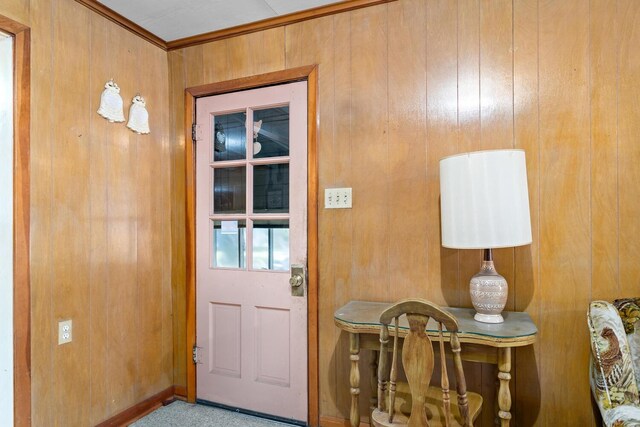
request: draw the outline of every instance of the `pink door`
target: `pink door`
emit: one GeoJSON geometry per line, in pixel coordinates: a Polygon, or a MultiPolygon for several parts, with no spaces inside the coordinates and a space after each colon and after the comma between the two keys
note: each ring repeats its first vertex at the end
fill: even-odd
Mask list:
{"type": "Polygon", "coordinates": [[[200,362],[197,366],[197,399],[300,421],[307,421],[307,313],[306,284],[294,288],[289,283],[291,266],[306,265],[307,248],[306,219],[307,193],[307,82],[287,84],[197,99],[196,120],[201,132],[196,149],[197,192],[196,197],[196,330],[200,362]]]}

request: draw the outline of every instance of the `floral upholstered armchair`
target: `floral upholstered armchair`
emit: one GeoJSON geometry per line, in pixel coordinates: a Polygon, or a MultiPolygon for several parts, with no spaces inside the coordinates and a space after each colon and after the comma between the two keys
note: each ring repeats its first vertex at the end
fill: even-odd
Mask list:
{"type": "Polygon", "coordinates": [[[640,426],[640,402],[639,398],[640,370],[640,298],[616,300],[612,303],[604,301],[593,301],[590,305],[587,318],[590,332],[591,349],[590,380],[592,393],[600,410],[605,426],[640,426]]]}

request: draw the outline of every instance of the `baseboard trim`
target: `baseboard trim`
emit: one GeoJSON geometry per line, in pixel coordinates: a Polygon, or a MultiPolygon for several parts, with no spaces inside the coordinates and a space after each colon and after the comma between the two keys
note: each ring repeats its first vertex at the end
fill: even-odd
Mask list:
{"type": "Polygon", "coordinates": [[[116,427],[125,426],[161,406],[162,406],[163,402],[173,398],[175,393],[175,388],[172,386],[164,390],[125,410],[109,419],[97,425],[96,427],[116,427]]]}
{"type": "Polygon", "coordinates": [[[178,385],[174,386],[175,394],[177,398],[182,398],[186,399],[187,397],[187,390],[186,386],[176,386],[178,385]]]}
{"type": "MultiPolygon", "coordinates": [[[[350,427],[350,422],[348,419],[344,419],[322,416],[324,417],[320,417],[320,427],[350,427]]],[[[359,427],[369,427],[368,423],[361,422],[359,427]]]]}

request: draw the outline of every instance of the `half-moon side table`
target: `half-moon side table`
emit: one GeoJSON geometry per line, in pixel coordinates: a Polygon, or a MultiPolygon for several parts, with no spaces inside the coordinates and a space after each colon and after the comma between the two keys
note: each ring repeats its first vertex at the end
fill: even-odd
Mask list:
{"type": "MultiPolygon", "coordinates": [[[[508,427],[511,417],[511,397],[509,387],[511,376],[511,348],[530,345],[536,341],[537,329],[528,313],[503,311],[504,323],[494,324],[477,322],[473,318],[476,310],[468,308],[442,307],[458,318],[460,342],[465,344],[462,348],[462,359],[474,362],[497,364],[499,385],[498,390],[498,415],[502,427],[508,427]]],[[[361,348],[374,351],[374,366],[377,362],[377,353],[379,349],[379,337],[381,326],[379,322],[380,314],[392,303],[384,303],[361,301],[351,301],[335,312],[334,319],[336,326],[350,334],[350,385],[351,399],[350,422],[352,427],[359,427],[360,421],[359,403],[360,385],[359,356],[361,348]]],[[[437,324],[431,319],[427,325],[427,333],[435,343],[439,341],[437,324]]],[[[400,338],[406,336],[408,329],[406,318],[402,317],[400,321],[400,338]]],[[[375,407],[375,396],[370,403],[375,407]]],[[[375,374],[376,367],[372,366],[372,374],[375,374]]],[[[444,339],[448,341],[448,335],[445,331],[444,339]]]]}

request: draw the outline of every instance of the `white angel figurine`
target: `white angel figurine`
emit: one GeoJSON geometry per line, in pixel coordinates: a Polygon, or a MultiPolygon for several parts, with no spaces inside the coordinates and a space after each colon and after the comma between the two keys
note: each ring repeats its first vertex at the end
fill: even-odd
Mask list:
{"type": "Polygon", "coordinates": [[[150,132],[148,120],[148,113],[146,109],[146,104],[144,99],[141,95],[137,95],[132,99],[132,103],[129,112],[129,118],[128,122],[126,126],[130,129],[139,134],[149,134],[150,132]]]}
{"type": "Polygon", "coordinates": [[[106,119],[110,122],[124,122],[125,120],[123,112],[123,101],[120,95],[120,89],[116,83],[112,80],[109,80],[105,85],[105,90],[102,92],[100,106],[97,113],[106,119]]]}

